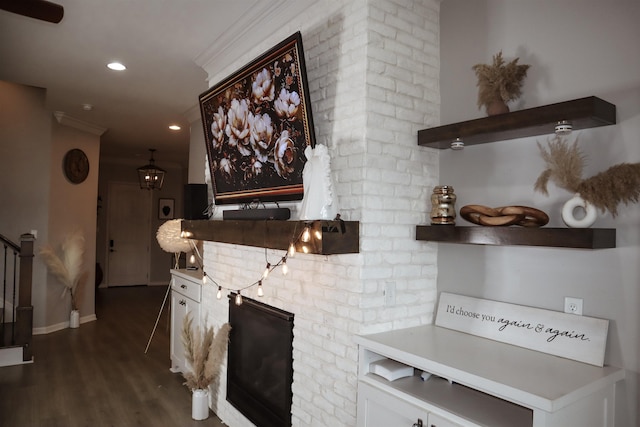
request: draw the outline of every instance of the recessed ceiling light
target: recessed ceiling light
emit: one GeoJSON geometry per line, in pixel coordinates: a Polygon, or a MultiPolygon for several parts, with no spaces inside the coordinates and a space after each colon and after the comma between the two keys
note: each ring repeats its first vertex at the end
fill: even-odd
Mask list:
{"type": "Polygon", "coordinates": [[[170,124],[169,129],[176,131],[181,129],[182,128],[178,125],[173,124],[175,125],[171,125],[170,124]]]}
{"type": "Polygon", "coordinates": [[[112,70],[117,71],[121,71],[126,70],[126,65],[125,67],[122,63],[116,62],[112,62],[107,64],[107,67],[112,70]]]}
{"type": "Polygon", "coordinates": [[[94,107],[90,104],[86,103],[81,105],[83,106],[82,107],[84,111],[91,111],[93,108],[94,107]]]}

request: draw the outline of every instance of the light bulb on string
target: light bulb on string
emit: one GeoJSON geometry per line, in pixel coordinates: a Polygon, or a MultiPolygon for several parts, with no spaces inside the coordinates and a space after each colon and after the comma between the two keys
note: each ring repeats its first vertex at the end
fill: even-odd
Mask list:
{"type": "Polygon", "coordinates": [[[207,275],[203,270],[203,274],[202,281],[203,285],[206,285],[207,283],[207,275]]]}
{"type": "Polygon", "coordinates": [[[235,298],[235,304],[238,306],[242,305],[243,302],[242,297],[240,292],[239,290],[235,298]]]}
{"type": "Polygon", "coordinates": [[[322,240],[322,234],[321,229],[318,229],[314,230],[314,235],[317,241],[318,240],[322,240]]]}
{"type": "Polygon", "coordinates": [[[267,278],[270,272],[271,264],[269,263],[267,263],[266,267],[262,275],[262,278],[263,280],[267,278]]]}
{"type": "Polygon", "coordinates": [[[218,290],[216,296],[216,297],[219,301],[222,297],[222,287],[220,286],[218,286],[218,290]]]}
{"type": "Polygon", "coordinates": [[[262,285],[262,281],[259,281],[258,286],[257,294],[259,298],[264,296],[263,286],[262,285]]]}
{"type": "Polygon", "coordinates": [[[309,252],[309,248],[305,245],[302,246],[303,253],[308,254],[309,252]]]}
{"type": "Polygon", "coordinates": [[[308,226],[306,226],[302,234],[301,239],[304,242],[309,242],[310,238],[310,231],[308,226]]]}
{"type": "Polygon", "coordinates": [[[192,265],[195,264],[196,260],[195,255],[193,254],[191,254],[189,259],[189,263],[192,265]]]}
{"type": "Polygon", "coordinates": [[[294,242],[291,242],[289,246],[288,252],[288,256],[291,257],[293,257],[295,255],[296,251],[294,242]]]}
{"type": "Polygon", "coordinates": [[[282,271],[283,275],[287,275],[289,270],[288,266],[286,262],[286,257],[283,257],[282,260],[281,264],[282,266],[282,271]]]}

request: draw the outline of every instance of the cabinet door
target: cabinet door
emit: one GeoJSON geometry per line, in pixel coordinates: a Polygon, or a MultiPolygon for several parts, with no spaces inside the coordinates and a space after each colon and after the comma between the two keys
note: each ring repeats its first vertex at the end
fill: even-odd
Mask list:
{"type": "Polygon", "coordinates": [[[171,291],[171,325],[170,344],[171,372],[185,372],[187,367],[184,355],[184,346],[182,340],[182,330],[185,316],[190,312],[193,319],[192,325],[195,327],[200,325],[200,304],[176,291],[171,291]]]}
{"type": "Polygon", "coordinates": [[[357,423],[358,427],[428,427],[428,412],[420,408],[410,404],[394,395],[383,391],[364,383],[360,383],[358,394],[357,423]]]}

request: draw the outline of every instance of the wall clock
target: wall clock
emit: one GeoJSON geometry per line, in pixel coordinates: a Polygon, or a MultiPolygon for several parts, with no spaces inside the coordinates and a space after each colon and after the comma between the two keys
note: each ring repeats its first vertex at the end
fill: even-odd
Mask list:
{"type": "Polygon", "coordinates": [[[64,155],[63,168],[65,176],[71,183],[78,184],[82,182],[87,178],[89,171],[89,161],[85,153],[79,149],[71,149],[64,155]]]}

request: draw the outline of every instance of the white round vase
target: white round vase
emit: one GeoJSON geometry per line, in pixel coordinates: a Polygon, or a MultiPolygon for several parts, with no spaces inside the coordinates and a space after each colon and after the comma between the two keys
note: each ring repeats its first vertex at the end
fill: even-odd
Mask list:
{"type": "Polygon", "coordinates": [[[596,207],[586,201],[578,195],[576,195],[564,204],[562,211],[562,219],[567,226],[573,228],[587,228],[592,226],[596,220],[597,214],[596,207]],[[582,211],[585,215],[580,218],[576,218],[576,212],[582,211]]]}
{"type": "Polygon", "coordinates": [[[192,396],[192,418],[195,420],[202,420],[207,419],[209,415],[208,398],[208,389],[194,389],[192,396]]]}

